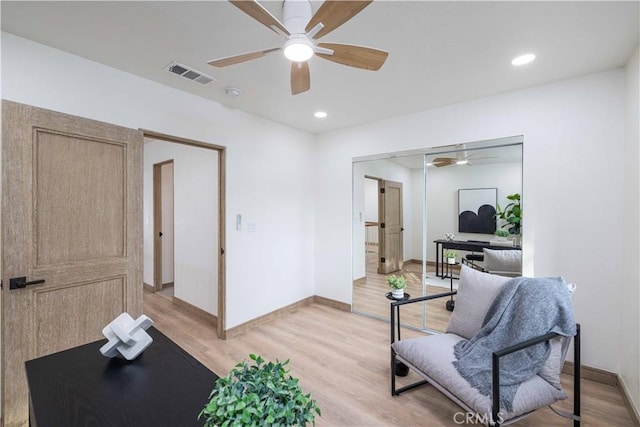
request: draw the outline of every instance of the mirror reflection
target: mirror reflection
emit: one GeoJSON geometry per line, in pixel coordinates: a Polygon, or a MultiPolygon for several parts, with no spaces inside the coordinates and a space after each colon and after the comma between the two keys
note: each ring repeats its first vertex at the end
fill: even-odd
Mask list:
{"type": "MultiPolygon", "coordinates": [[[[512,138],[428,149],[411,153],[397,153],[353,162],[353,311],[382,319],[389,319],[389,304],[398,278],[405,286],[402,291],[396,290],[396,298],[401,295],[414,297],[445,292],[456,288],[461,265],[505,275],[521,275],[521,258],[522,137],[512,138]]],[[[420,329],[444,331],[455,305],[455,297],[445,304],[440,300],[425,303],[403,313],[402,324],[420,329]]]]}

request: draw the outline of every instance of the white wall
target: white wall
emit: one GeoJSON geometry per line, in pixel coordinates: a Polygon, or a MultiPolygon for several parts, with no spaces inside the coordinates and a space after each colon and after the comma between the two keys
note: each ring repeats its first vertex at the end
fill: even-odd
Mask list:
{"type": "Polygon", "coordinates": [[[620,357],[620,374],[623,386],[626,389],[638,417],[640,417],[640,276],[640,120],[640,48],[637,48],[627,65],[626,74],[626,111],[624,156],[625,160],[624,189],[624,213],[623,222],[625,226],[623,245],[623,278],[621,284],[622,289],[619,309],[620,317],[620,334],[622,338],[618,353],[620,357]]]}
{"type": "Polygon", "coordinates": [[[584,341],[583,362],[590,366],[617,372],[618,360],[611,357],[611,349],[620,348],[620,306],[623,260],[609,255],[610,251],[620,247],[623,234],[623,163],[625,70],[618,69],[562,81],[320,135],[317,142],[314,157],[319,168],[316,173],[315,258],[316,294],[344,302],[351,302],[351,266],[351,161],[355,157],[518,135],[524,135],[523,162],[523,191],[526,226],[523,230],[525,274],[562,275],[579,286],[574,298],[576,318],[583,324],[584,341]],[[332,230],[330,237],[321,231],[332,230]]]}
{"type": "Polygon", "coordinates": [[[515,193],[522,193],[522,169],[520,163],[501,163],[492,165],[452,166],[439,168],[429,167],[427,171],[427,260],[435,262],[436,257],[434,239],[444,239],[447,233],[453,233],[456,240],[481,240],[488,241],[494,237],[490,234],[462,233],[458,231],[458,189],[479,188],[497,188],[497,199],[500,206],[504,208],[508,202],[506,196],[515,193]]]}
{"type": "Polygon", "coordinates": [[[153,237],[154,226],[153,203],[153,165],[168,160],[173,160],[174,182],[174,282],[174,296],[209,313],[217,316],[218,266],[218,152],[214,150],[149,139],[144,146],[144,210],[144,283],[154,284],[153,257],[153,237]]]}
{"type": "Polygon", "coordinates": [[[364,183],[364,222],[378,222],[379,213],[378,208],[379,201],[378,198],[378,182],[377,180],[365,178],[364,183]]]}
{"type": "Polygon", "coordinates": [[[227,246],[226,283],[227,327],[232,327],[314,294],[313,271],[313,194],[312,190],[313,166],[316,161],[312,156],[312,135],[180,91],[2,32],[2,96],[6,99],[133,128],[142,128],[227,147],[226,226],[227,246]],[[235,231],[235,213],[243,213],[246,222],[254,223],[256,232],[235,231]]]}

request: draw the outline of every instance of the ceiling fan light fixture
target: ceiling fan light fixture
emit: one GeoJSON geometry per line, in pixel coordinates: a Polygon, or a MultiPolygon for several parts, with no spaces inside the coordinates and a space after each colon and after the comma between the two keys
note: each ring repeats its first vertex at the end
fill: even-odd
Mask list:
{"type": "Polygon", "coordinates": [[[512,65],[517,66],[519,66],[527,64],[533,61],[536,57],[534,54],[530,53],[522,55],[521,55],[515,58],[511,61],[512,65]]]}
{"type": "Polygon", "coordinates": [[[460,160],[456,161],[456,164],[459,165],[464,165],[468,163],[468,160],[466,159],[462,159],[464,160],[460,160]]]}
{"type": "Polygon", "coordinates": [[[284,45],[284,54],[286,58],[293,62],[304,62],[308,60],[313,56],[314,52],[313,44],[305,37],[303,36],[301,37],[293,37],[286,41],[284,45]]]}

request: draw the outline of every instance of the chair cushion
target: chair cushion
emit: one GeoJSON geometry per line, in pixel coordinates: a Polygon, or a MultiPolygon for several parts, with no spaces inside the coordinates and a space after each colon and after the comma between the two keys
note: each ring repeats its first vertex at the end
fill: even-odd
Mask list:
{"type": "Polygon", "coordinates": [[[495,298],[503,284],[509,280],[509,278],[486,273],[461,265],[460,277],[454,310],[447,327],[446,332],[455,334],[467,339],[471,338],[480,330],[486,314],[491,304],[495,298]]]}
{"type": "MultiPolygon", "coordinates": [[[[472,387],[458,372],[452,363],[455,359],[453,348],[456,343],[463,339],[457,335],[446,333],[398,341],[392,345],[397,354],[439,385],[455,396],[462,402],[480,415],[490,416],[492,410],[491,405],[491,399],[472,387]]],[[[513,401],[513,410],[509,412],[502,412],[501,416],[504,421],[549,405],[558,400],[568,398],[562,390],[558,390],[540,377],[536,375],[521,384],[518,388],[513,401]]]]}
{"type": "Polygon", "coordinates": [[[522,254],[521,250],[495,250],[484,248],[483,250],[484,256],[485,270],[490,271],[510,272],[519,273],[522,271],[522,254]]]}

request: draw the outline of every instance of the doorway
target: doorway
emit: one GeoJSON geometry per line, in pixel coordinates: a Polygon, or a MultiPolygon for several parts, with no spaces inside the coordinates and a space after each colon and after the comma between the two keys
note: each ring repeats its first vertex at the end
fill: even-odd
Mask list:
{"type": "Polygon", "coordinates": [[[216,328],[219,337],[224,338],[225,314],[224,199],[224,174],[225,148],[187,139],[160,134],[144,130],[144,286],[148,291],[168,293],[173,303],[182,309],[193,312],[209,320],[216,328]]]}
{"type": "Polygon", "coordinates": [[[153,258],[154,266],[154,290],[171,299],[174,295],[174,183],[174,160],[153,164],[153,199],[154,235],[154,254],[153,258]]]}

